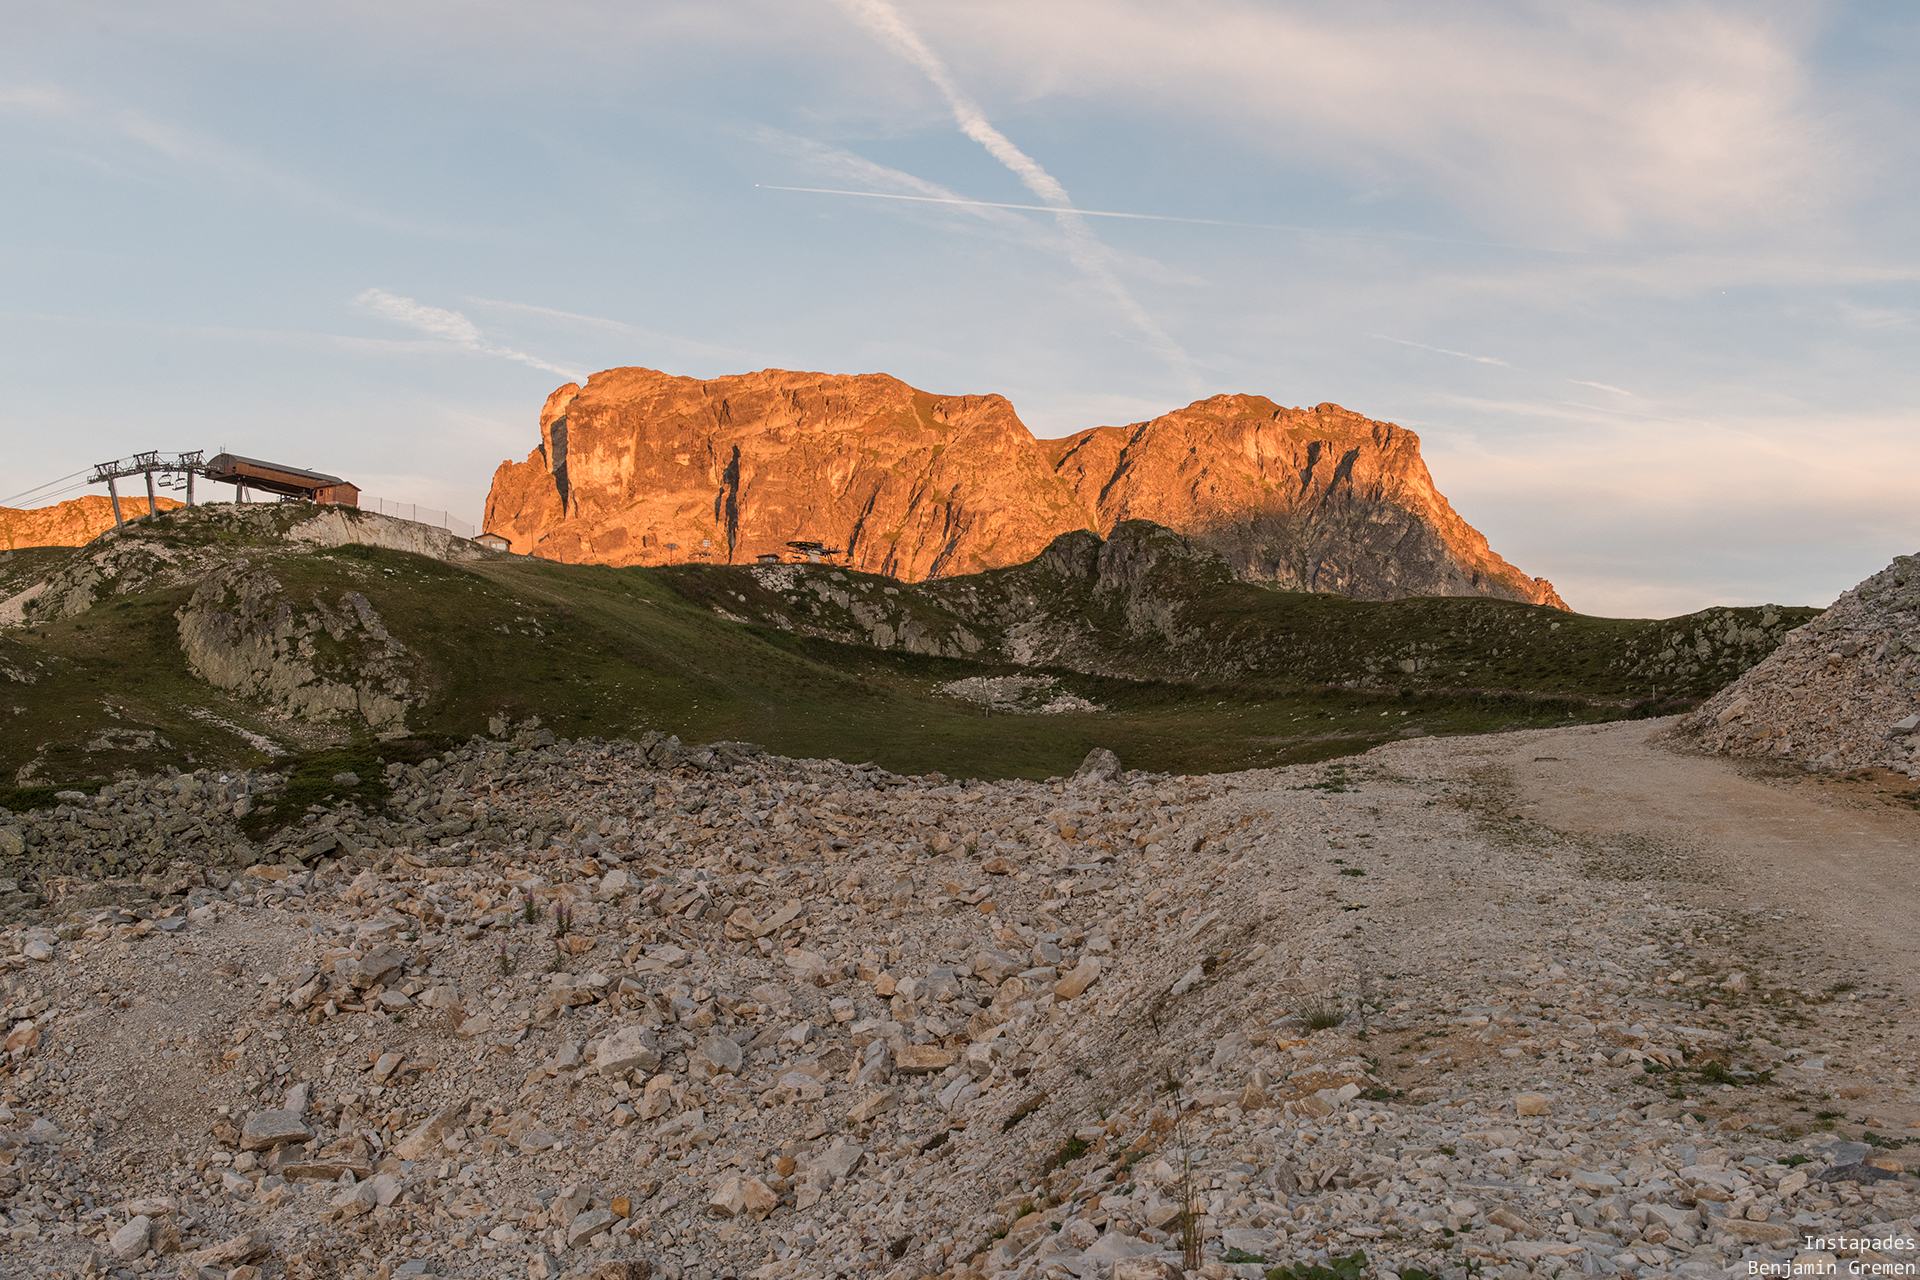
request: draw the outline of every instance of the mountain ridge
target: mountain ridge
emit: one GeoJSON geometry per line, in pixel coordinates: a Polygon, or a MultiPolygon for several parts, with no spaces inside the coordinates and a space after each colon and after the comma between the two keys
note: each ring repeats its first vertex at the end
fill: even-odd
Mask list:
{"type": "Polygon", "coordinates": [[[1037,440],[1000,395],[938,396],[885,374],[837,375],[771,369],[703,381],[632,366],[604,371],[551,393],[541,412],[541,442],[522,462],[502,461],[490,488],[484,524],[520,552],[569,563],[656,565],[678,562],[749,563],[764,555],[789,556],[789,542],[814,540],[843,550],[845,566],[911,581],[984,571],[1029,561],[1061,534],[1080,528],[1103,538],[1125,519],[1147,519],[1198,539],[1224,555],[1238,577],[1265,585],[1379,600],[1424,595],[1486,596],[1568,608],[1548,581],[1529,576],[1499,556],[1433,485],[1414,432],[1330,404],[1288,409],[1261,395],[1218,395],[1126,427],[1099,426],[1056,440],[1037,440]]]}
{"type": "MultiPolygon", "coordinates": [[[[107,495],[90,494],[37,508],[0,508],[0,549],[10,550],[39,547],[83,545],[115,525],[111,500],[107,495]]],[[[129,494],[121,499],[123,515],[129,520],[149,515],[146,496],[129,494]]],[[[154,504],[162,514],[184,505],[173,498],[159,497],[154,504]]]]}

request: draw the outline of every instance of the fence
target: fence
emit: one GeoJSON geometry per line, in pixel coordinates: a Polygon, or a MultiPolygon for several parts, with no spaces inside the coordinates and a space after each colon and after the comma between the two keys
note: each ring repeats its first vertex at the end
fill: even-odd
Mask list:
{"type": "Polygon", "coordinates": [[[472,525],[451,516],[448,512],[421,507],[416,504],[392,501],[363,495],[359,500],[359,508],[396,518],[443,528],[462,538],[472,539],[475,531],[472,525]]]}

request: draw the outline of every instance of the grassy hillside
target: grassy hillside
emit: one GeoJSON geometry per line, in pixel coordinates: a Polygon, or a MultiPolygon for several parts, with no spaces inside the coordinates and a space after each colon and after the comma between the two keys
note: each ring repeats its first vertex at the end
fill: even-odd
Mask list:
{"type": "MultiPolygon", "coordinates": [[[[1129,767],[1191,773],[1337,756],[1409,733],[1459,733],[1643,714],[1616,665],[1624,652],[1653,643],[1664,624],[1612,622],[1483,599],[1373,605],[1236,587],[1204,624],[1214,632],[1266,628],[1308,654],[1316,628],[1328,636],[1318,657],[1226,679],[1154,677],[1153,653],[1142,650],[1143,678],[1126,678],[1105,653],[1095,675],[1053,666],[1061,689],[1108,708],[1101,712],[1009,716],[936,692],[952,679],[1034,671],[1034,667],[864,646],[767,623],[730,621],[713,609],[723,593],[739,618],[752,590],[774,599],[746,569],[612,569],[491,555],[460,563],[371,546],[313,547],[289,542],[273,527],[208,508],[175,514],[31,567],[66,583],[98,581],[91,608],[0,632],[0,781],[36,788],[104,780],[129,769],[249,766],[347,743],[394,754],[351,716],[313,724],[257,696],[215,688],[194,671],[181,647],[179,618],[208,572],[241,561],[272,574],[296,620],[308,609],[343,618],[356,595],[406,653],[414,681],[405,727],[432,740],[487,732],[493,719],[538,720],[561,737],[618,737],[656,728],[691,742],[746,739],[783,754],[876,762],[899,773],[1042,777],[1069,772],[1093,746],[1111,747],[1129,767]],[[1439,665],[1350,688],[1332,687],[1360,655],[1438,640],[1458,631],[1464,652],[1437,649],[1453,667],[1475,656],[1485,689],[1434,680],[1439,665]]],[[[275,643],[309,653],[319,667],[353,637],[320,630],[275,643]]],[[[862,594],[883,595],[893,582],[842,574],[862,594]]]]}
{"type": "Polygon", "coordinates": [[[1104,545],[1088,534],[1068,535],[1033,562],[972,576],[910,584],[820,566],[670,567],[659,571],[683,596],[744,619],[871,646],[924,649],[977,659],[1012,658],[1020,647],[1075,670],[1210,683],[1350,686],[1358,689],[1457,693],[1497,690],[1620,702],[1706,698],[1772,651],[1787,631],[1817,616],[1817,609],[1768,606],[1711,609],[1664,622],[1586,617],[1550,607],[1477,597],[1415,598],[1381,603],[1266,588],[1234,580],[1220,558],[1175,533],[1144,522],[1125,522],[1104,545]]]}

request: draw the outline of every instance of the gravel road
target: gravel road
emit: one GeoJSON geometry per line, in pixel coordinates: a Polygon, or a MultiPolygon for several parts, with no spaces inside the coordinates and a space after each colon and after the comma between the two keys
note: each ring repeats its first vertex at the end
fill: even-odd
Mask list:
{"type": "Polygon", "coordinates": [[[239,842],[232,815],[271,780],[208,776],[127,783],[0,823],[15,856],[78,868],[139,854],[140,877],[43,876],[39,916],[1,931],[0,1276],[381,1280],[402,1276],[704,1280],[1181,1280],[1183,1222],[1198,1239],[1204,1280],[1256,1280],[1275,1264],[1324,1267],[1364,1250],[1371,1280],[1719,1279],[1807,1261],[1912,1264],[1919,1132],[1911,846],[1920,819],[1883,778],[1804,774],[1672,753],[1646,723],[1400,743],[1321,765],[1194,778],[1120,772],[1110,755],[1079,779],[979,782],[672,744],[480,739],[419,766],[393,766],[390,809],[324,809],[259,848],[239,842]]]}
{"type": "Polygon", "coordinates": [[[1511,771],[1522,811],[1538,823],[1608,844],[1626,838],[1668,846],[1688,856],[1709,879],[1755,906],[1803,913],[1817,923],[1834,947],[1865,970],[1913,989],[1916,978],[1915,922],[1920,920],[1920,810],[1883,802],[1888,789],[1913,785],[1897,775],[1861,775],[1852,787],[1812,777],[1804,770],[1675,751],[1666,738],[1671,721],[1633,722],[1478,740],[1501,749],[1490,757],[1511,771]]]}

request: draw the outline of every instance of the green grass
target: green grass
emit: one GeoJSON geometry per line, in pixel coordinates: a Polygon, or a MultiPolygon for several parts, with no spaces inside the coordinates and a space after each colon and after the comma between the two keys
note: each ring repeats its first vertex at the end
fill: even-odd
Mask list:
{"type": "MultiPolygon", "coordinates": [[[[51,787],[97,784],[129,771],[270,764],[235,728],[280,742],[294,781],[275,811],[248,819],[262,830],[338,793],[334,773],[359,773],[358,800],[381,803],[386,761],[414,758],[488,730],[489,719],[538,720],[561,738],[613,738],[655,729],[691,743],[744,739],[785,755],[871,761],[900,774],[1041,778],[1069,774],[1093,747],[1112,748],[1126,767],[1186,774],[1334,760],[1412,734],[1457,734],[1599,722],[1676,706],[1639,700],[1618,665],[1626,648],[1655,644],[1663,624],[1590,619],[1482,598],[1369,603],[1200,582],[1186,608],[1218,634],[1217,651],[1269,654],[1240,675],[1176,674],[1166,649],[1136,635],[1090,649],[1085,670],[1039,669],[1107,712],[1000,716],[936,692],[940,684],[967,676],[1035,672],[1035,668],[875,648],[771,625],[786,603],[740,567],[609,568],[501,556],[459,565],[372,547],[297,550],[206,508],[142,523],[137,533],[178,554],[246,555],[275,574],[295,608],[360,592],[415,657],[428,701],[408,714],[411,741],[374,742],[364,725],[292,723],[201,681],[181,655],[176,615],[191,594],[191,583],[141,587],[65,620],[0,631],[0,667],[32,678],[0,683],[0,776],[19,783],[19,807],[48,802],[51,787]],[[1511,648],[1474,688],[1395,671],[1392,681],[1336,679],[1448,629],[1476,647],[1511,648]],[[732,623],[713,612],[720,602],[759,623],[732,623]]],[[[33,558],[36,572],[56,568],[69,551],[33,558]]],[[[854,574],[879,599],[891,581],[854,574]]],[[[1023,569],[979,576],[990,587],[1023,569]]],[[[922,587],[950,595],[961,579],[922,587]]]]}
{"type": "Polygon", "coordinates": [[[1091,1144],[1075,1134],[1066,1140],[1049,1161],[1046,1169],[1050,1170],[1063,1167],[1078,1159],[1091,1149],[1091,1144]]]}
{"type": "Polygon", "coordinates": [[[259,840],[297,821],[308,807],[352,800],[368,810],[384,808],[392,791],[384,772],[388,762],[418,763],[434,753],[458,745],[458,740],[441,735],[418,735],[388,743],[360,740],[341,747],[331,747],[302,753],[277,762],[275,768],[286,775],[286,784],[237,823],[243,833],[259,840]],[[354,786],[335,783],[334,777],[349,772],[360,778],[354,786]]]}
{"type": "Polygon", "coordinates": [[[1267,1280],[1357,1280],[1368,1265],[1364,1251],[1357,1250],[1348,1256],[1329,1258],[1330,1266],[1304,1261],[1293,1265],[1274,1268],[1266,1273],[1267,1280]]]}
{"type": "Polygon", "coordinates": [[[1328,1001],[1320,1001],[1303,1005],[1299,1012],[1302,1023],[1310,1031],[1326,1030],[1340,1025],[1344,1020],[1344,1012],[1338,1003],[1328,1001]]]}
{"type": "Polygon", "coordinates": [[[12,812],[23,812],[52,806],[57,803],[55,799],[56,792],[64,788],[52,786],[29,786],[25,787],[0,787],[0,808],[12,812]]]}

